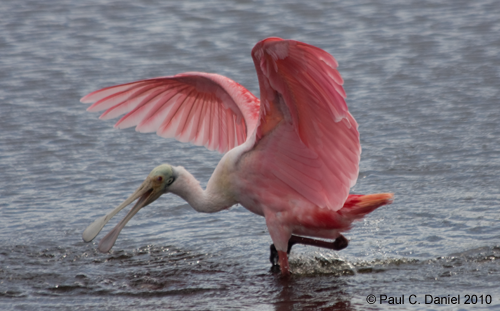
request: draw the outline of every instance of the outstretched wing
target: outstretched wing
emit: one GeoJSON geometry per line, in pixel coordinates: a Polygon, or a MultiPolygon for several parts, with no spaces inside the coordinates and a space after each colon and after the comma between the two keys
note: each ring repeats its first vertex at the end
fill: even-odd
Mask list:
{"type": "Polygon", "coordinates": [[[333,56],[318,48],[301,42],[276,38],[268,38],[258,43],[252,50],[252,55],[258,75],[261,93],[260,124],[257,129],[257,144],[265,144],[268,152],[266,161],[272,174],[311,202],[318,206],[336,210],[340,209],[357,179],[361,149],[356,121],[348,111],[345,101],[346,96],[342,86],[343,80],[336,69],[338,65],[333,56]]]}
{"type": "Polygon", "coordinates": [[[259,109],[259,100],[244,87],[230,79],[221,75],[197,72],[190,72],[167,77],[162,77],[138,81],[105,88],[89,94],[81,99],[81,103],[95,103],[89,107],[88,111],[106,111],[101,115],[100,119],[111,119],[126,113],[114,126],[118,128],[124,128],[136,126],[136,130],[140,132],[155,132],[162,137],[175,138],[183,142],[191,142],[196,145],[202,145],[211,150],[216,150],[223,153],[243,143],[255,128],[258,119],[259,109]]]}

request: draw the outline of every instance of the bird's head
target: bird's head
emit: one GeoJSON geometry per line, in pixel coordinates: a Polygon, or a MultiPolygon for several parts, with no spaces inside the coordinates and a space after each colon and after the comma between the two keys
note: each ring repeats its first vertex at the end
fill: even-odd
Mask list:
{"type": "Polygon", "coordinates": [[[168,164],[162,164],[152,170],[140,187],[128,198],[121,204],[108,214],[99,218],[86,228],[82,235],[84,242],[89,242],[93,240],[106,224],[114,215],[137,199],[139,200],[129,212],[100,242],[98,248],[102,252],[108,252],[114,244],[120,232],[129,220],[142,208],[153,202],[163,194],[169,192],[169,187],[174,184],[178,176],[175,168],[168,164]]]}
{"type": "Polygon", "coordinates": [[[172,185],[178,176],[171,165],[167,164],[163,164],[158,166],[152,170],[144,182],[141,186],[142,187],[146,185],[146,189],[148,186],[153,193],[159,193],[158,196],[153,199],[148,204],[152,202],[158,198],[162,194],[168,192],[168,188],[172,185]]]}

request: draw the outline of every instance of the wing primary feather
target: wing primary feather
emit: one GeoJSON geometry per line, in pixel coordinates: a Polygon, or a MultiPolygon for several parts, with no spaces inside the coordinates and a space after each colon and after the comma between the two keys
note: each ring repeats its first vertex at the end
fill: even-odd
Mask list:
{"type": "Polygon", "coordinates": [[[80,102],[85,103],[94,103],[112,95],[119,94],[129,91],[132,87],[137,86],[145,85],[144,81],[138,81],[114,86],[104,88],[93,92],[81,98],[80,102]]]}
{"type": "MultiPolygon", "coordinates": [[[[129,90],[125,91],[121,94],[111,95],[97,102],[89,108],[88,107],[89,111],[94,111],[107,110],[99,117],[104,120],[108,114],[109,115],[117,109],[121,108],[122,106],[132,102],[132,101],[151,89],[155,88],[159,85],[153,85],[147,86],[139,85],[137,86],[132,86],[129,90]],[[126,95],[127,99],[122,100],[121,102],[117,103],[115,102],[120,100],[120,95],[126,95]]],[[[114,114],[120,115],[120,111],[114,114]]],[[[114,116],[110,116],[107,118],[113,118],[114,116]]]]}
{"type": "MultiPolygon", "coordinates": [[[[189,117],[194,105],[194,100],[190,95],[192,94],[190,93],[185,97],[177,115],[175,116],[180,119],[179,120],[179,125],[176,130],[176,138],[182,138],[180,137],[184,138],[179,140],[186,143],[185,136],[185,135],[188,130],[190,121],[189,117]]],[[[195,95],[196,97],[196,92],[195,95]]]]}
{"type": "Polygon", "coordinates": [[[179,89],[175,89],[169,88],[171,89],[166,90],[164,96],[170,96],[164,99],[160,105],[160,101],[155,107],[153,107],[145,117],[143,122],[147,122],[152,118],[153,118],[157,115],[159,111],[165,108],[170,106],[175,105],[175,100],[170,104],[168,104],[171,100],[176,98],[176,96],[180,96],[185,90],[189,89],[189,86],[183,86],[179,89]]]}
{"type": "Polygon", "coordinates": [[[208,120],[207,118],[208,124],[207,143],[206,147],[210,150],[214,150],[213,144],[212,133],[214,129],[214,122],[213,109],[214,109],[213,105],[209,105],[207,111],[208,109],[208,120]]]}
{"type": "Polygon", "coordinates": [[[177,122],[177,119],[174,119],[174,117],[177,113],[181,106],[183,101],[182,98],[186,96],[183,94],[175,94],[172,100],[172,104],[164,108],[169,110],[167,112],[160,122],[161,122],[158,128],[157,132],[160,136],[165,137],[175,137],[175,129],[172,125],[174,121],[177,122]]]}
{"type": "Polygon", "coordinates": [[[136,130],[142,132],[147,132],[158,131],[165,118],[168,114],[175,104],[175,98],[180,96],[180,94],[170,90],[165,92],[156,104],[152,103],[153,106],[150,109],[146,114],[142,120],[137,126],[136,130]]]}
{"type": "Polygon", "coordinates": [[[203,99],[200,103],[200,114],[199,112],[200,117],[202,116],[204,117],[200,119],[194,140],[194,144],[197,145],[203,145],[206,140],[205,138],[206,130],[206,126],[207,122],[206,117],[206,109],[208,105],[209,100],[206,99],[211,97],[208,93],[204,93],[206,94],[203,94],[203,99]]]}
{"type": "Polygon", "coordinates": [[[212,129],[213,128],[211,140],[212,144],[212,150],[218,149],[218,146],[215,145],[215,142],[219,139],[220,127],[220,116],[219,112],[220,108],[219,106],[213,106],[214,110],[214,112],[212,116],[214,121],[213,125],[212,129]]]}
{"type": "Polygon", "coordinates": [[[185,99],[192,93],[192,89],[186,94],[180,95],[183,97],[182,100],[176,99],[175,104],[177,105],[172,107],[172,109],[169,114],[165,119],[165,120],[160,127],[165,129],[170,126],[171,123],[173,119],[177,117],[180,111],[182,111],[182,105],[185,101],[185,99]]]}
{"type": "Polygon", "coordinates": [[[193,103],[193,117],[191,121],[192,126],[191,127],[189,135],[190,139],[190,141],[196,145],[197,140],[197,136],[200,131],[200,125],[202,118],[201,111],[203,107],[204,97],[205,99],[205,93],[198,93],[196,98],[194,102],[193,103]]]}
{"type": "MultiPolygon", "coordinates": [[[[159,89],[153,92],[148,96],[141,101],[137,106],[128,113],[121,118],[115,125],[116,128],[125,128],[133,126],[139,124],[140,120],[134,120],[128,123],[125,121],[127,121],[138,115],[142,112],[143,113],[147,113],[147,110],[144,112],[145,109],[154,107],[154,102],[162,98],[161,96],[165,91],[164,87],[163,89],[159,89]]],[[[139,116],[138,119],[142,119],[139,116]]]]}

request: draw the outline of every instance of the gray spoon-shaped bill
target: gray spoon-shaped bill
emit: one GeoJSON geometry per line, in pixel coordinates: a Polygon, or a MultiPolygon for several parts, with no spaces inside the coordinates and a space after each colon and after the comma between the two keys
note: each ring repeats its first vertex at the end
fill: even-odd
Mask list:
{"type": "Polygon", "coordinates": [[[128,198],[124,202],[104,216],[97,219],[85,229],[82,235],[83,240],[86,242],[92,241],[99,233],[108,221],[124,208],[129,205],[138,198],[137,202],[134,206],[122,220],[101,240],[98,246],[98,251],[105,253],[111,249],[115,242],[120,232],[130,219],[142,208],[156,200],[162,193],[148,177],[139,188],[128,198]]]}

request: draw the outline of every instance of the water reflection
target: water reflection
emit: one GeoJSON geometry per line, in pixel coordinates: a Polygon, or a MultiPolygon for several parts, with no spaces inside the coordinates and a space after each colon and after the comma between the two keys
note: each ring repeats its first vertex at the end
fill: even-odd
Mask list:
{"type": "Polygon", "coordinates": [[[326,274],[328,275],[299,276],[295,275],[287,279],[281,277],[277,277],[274,286],[281,289],[275,298],[274,307],[276,311],[312,309],[313,310],[354,310],[351,305],[351,295],[345,291],[349,286],[347,282],[341,278],[326,274]]]}

